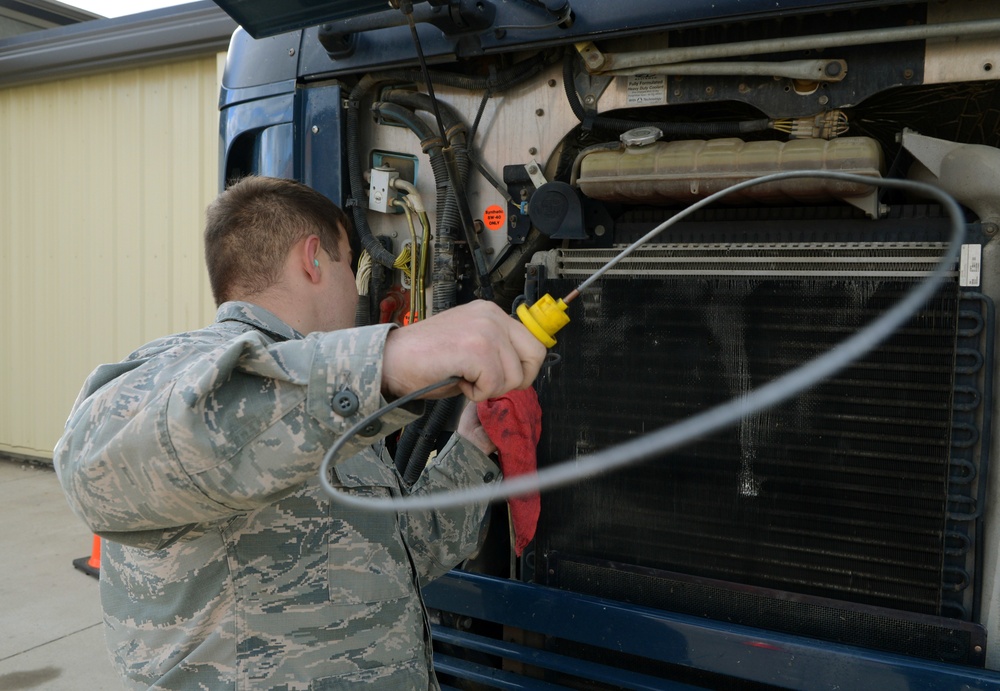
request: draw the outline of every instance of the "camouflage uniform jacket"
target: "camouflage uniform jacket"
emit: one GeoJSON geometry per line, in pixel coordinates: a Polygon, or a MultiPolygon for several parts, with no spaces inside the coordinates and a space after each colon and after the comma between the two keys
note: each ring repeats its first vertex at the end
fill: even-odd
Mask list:
{"type": "MultiPolygon", "coordinates": [[[[118,364],[101,366],[88,378],[55,451],[56,470],[72,507],[103,540],[100,586],[111,658],[131,689],[353,689],[358,688],[437,689],[430,662],[429,627],[418,585],[447,571],[477,548],[485,506],[406,514],[367,513],[330,503],[316,479],[324,452],[345,429],[380,406],[381,353],[389,326],[380,326],[301,336],[268,311],[246,303],[222,304],[215,325],[152,342],[118,364]]],[[[456,434],[410,491],[419,493],[494,481],[500,471],[478,448],[456,434]]],[[[393,463],[358,436],[343,451],[332,480],[350,492],[374,496],[402,493],[393,463]]],[[[397,409],[382,418],[380,437],[415,419],[412,413],[397,409]]]]}

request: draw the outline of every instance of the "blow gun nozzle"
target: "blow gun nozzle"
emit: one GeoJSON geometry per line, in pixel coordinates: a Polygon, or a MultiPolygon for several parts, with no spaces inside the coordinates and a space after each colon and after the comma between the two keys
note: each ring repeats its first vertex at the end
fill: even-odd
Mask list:
{"type": "Polygon", "coordinates": [[[557,343],[553,336],[571,320],[565,313],[568,305],[561,299],[556,300],[547,294],[534,303],[530,308],[523,304],[517,308],[517,315],[526,328],[541,342],[547,347],[551,348],[557,343]]]}

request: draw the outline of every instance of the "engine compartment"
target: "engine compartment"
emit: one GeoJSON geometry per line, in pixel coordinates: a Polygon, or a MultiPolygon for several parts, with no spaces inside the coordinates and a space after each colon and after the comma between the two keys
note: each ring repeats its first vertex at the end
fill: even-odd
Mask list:
{"type": "MultiPolygon", "coordinates": [[[[478,296],[512,309],[547,292],[565,294],[617,251],[691,203],[731,184],[774,171],[813,169],[930,181],[954,195],[967,211],[967,250],[932,303],[871,355],[808,393],[722,433],[638,467],[544,496],[538,537],[524,557],[513,557],[506,516],[496,512],[487,546],[468,570],[700,617],[962,665],[1000,669],[1000,653],[985,643],[998,632],[997,532],[992,504],[994,301],[1000,290],[992,271],[1000,162],[1000,85],[997,80],[1000,11],[983,0],[926,3],[859,3],[695,21],[674,16],[598,26],[586,3],[531,3],[535,27],[516,24],[501,11],[484,30],[445,2],[421,9],[429,72],[423,73],[407,49],[405,26],[376,26],[377,18],[305,29],[297,46],[292,123],[277,114],[249,131],[238,124],[240,108],[265,110],[285,97],[234,71],[223,99],[234,115],[222,125],[226,179],[252,172],[299,176],[350,208],[358,235],[359,325],[389,321],[404,325],[478,296]]],[[[816,179],[764,184],[698,213],[659,236],[582,297],[536,387],[543,405],[542,466],[599,450],[746,392],[814,356],[872,320],[929,271],[948,236],[939,206],[899,192],[816,179]]],[[[396,442],[397,465],[405,478],[418,475],[458,403],[441,402],[396,442]]],[[[265,50],[283,56],[281,35],[265,50]]]]}

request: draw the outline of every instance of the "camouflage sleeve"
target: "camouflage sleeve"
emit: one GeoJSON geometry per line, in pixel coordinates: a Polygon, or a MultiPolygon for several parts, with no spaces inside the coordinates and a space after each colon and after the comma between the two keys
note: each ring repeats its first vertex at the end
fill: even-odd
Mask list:
{"type": "MultiPolygon", "coordinates": [[[[484,502],[455,508],[405,514],[406,537],[422,584],[439,577],[473,554],[479,547],[484,534],[481,530],[488,505],[484,502]]],[[[428,494],[478,485],[498,482],[501,478],[500,468],[473,443],[456,433],[441,452],[429,463],[411,490],[409,494],[428,494]]]]}
{"type": "MultiPolygon", "coordinates": [[[[267,504],[315,476],[327,448],[350,426],[385,403],[380,394],[382,352],[388,328],[380,326],[326,333],[276,343],[254,330],[217,345],[181,343],[127,371],[113,366],[110,382],[87,382],[93,393],[79,401],[55,450],[55,464],[73,509],[98,533],[124,543],[148,542],[149,536],[131,541],[121,534],[154,531],[223,519],[267,504]]],[[[398,409],[383,417],[379,437],[411,421],[414,415],[398,409]]],[[[342,452],[347,458],[373,441],[359,434],[342,452]]]]}

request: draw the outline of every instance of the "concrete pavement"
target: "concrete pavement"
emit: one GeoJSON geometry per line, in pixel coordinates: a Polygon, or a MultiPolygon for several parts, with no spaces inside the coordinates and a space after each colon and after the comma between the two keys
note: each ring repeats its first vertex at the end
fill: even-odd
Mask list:
{"type": "Polygon", "coordinates": [[[92,534],[70,511],[52,467],[13,461],[0,457],[0,569],[0,689],[11,691],[38,689],[46,691],[117,690],[123,688],[111,667],[105,647],[97,580],[73,568],[72,560],[91,554],[92,534]]]}

